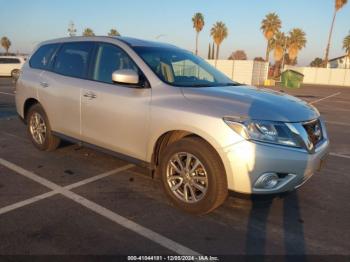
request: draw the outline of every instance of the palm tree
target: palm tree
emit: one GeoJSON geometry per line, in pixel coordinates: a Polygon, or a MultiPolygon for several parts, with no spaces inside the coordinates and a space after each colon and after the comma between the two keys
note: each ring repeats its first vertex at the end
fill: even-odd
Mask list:
{"type": "Polygon", "coordinates": [[[298,52],[306,46],[306,42],[307,42],[305,33],[302,29],[298,28],[294,28],[289,32],[288,41],[288,53],[289,57],[292,62],[295,61],[298,55],[298,52]]]}
{"type": "Polygon", "coordinates": [[[277,14],[275,13],[268,13],[262,21],[260,30],[261,29],[267,41],[266,56],[265,61],[269,62],[270,44],[270,42],[274,35],[280,30],[281,26],[281,21],[277,14]]]}
{"type": "Polygon", "coordinates": [[[203,14],[202,14],[198,12],[192,17],[193,27],[196,31],[196,47],[195,54],[198,55],[198,42],[199,32],[203,29],[204,25],[204,18],[203,14]]]}
{"type": "Polygon", "coordinates": [[[274,58],[275,62],[274,73],[274,77],[277,77],[279,74],[280,73],[281,61],[285,53],[285,48],[287,48],[288,39],[283,32],[278,31],[271,40],[270,42],[270,46],[274,51],[274,58]]]}
{"type": "MultiPolygon", "coordinates": [[[[349,31],[349,35],[346,36],[343,41],[343,49],[345,50],[347,57],[344,59],[347,59],[349,62],[350,58],[350,33],[349,31]]],[[[345,65],[346,67],[346,62],[345,65]]]]}
{"type": "Polygon", "coordinates": [[[6,37],[2,37],[1,40],[1,46],[6,50],[6,54],[8,54],[8,51],[11,45],[11,41],[5,36],[6,37]]]}
{"type": "Polygon", "coordinates": [[[218,59],[220,46],[222,42],[228,35],[228,30],[226,26],[223,22],[219,21],[220,22],[216,22],[211,29],[211,35],[216,45],[216,59],[218,59]]]}
{"type": "Polygon", "coordinates": [[[120,34],[116,29],[112,28],[108,34],[108,36],[112,36],[110,37],[116,36],[120,36],[120,34]]]}
{"type": "Polygon", "coordinates": [[[83,36],[95,36],[95,35],[92,29],[89,28],[85,28],[87,29],[84,29],[83,34],[83,36]]]}
{"type": "Polygon", "coordinates": [[[329,52],[332,35],[335,21],[336,15],[339,10],[347,3],[347,0],[335,0],[335,7],[332,22],[329,34],[328,41],[326,49],[324,63],[325,67],[327,66],[329,58],[329,52]]]}

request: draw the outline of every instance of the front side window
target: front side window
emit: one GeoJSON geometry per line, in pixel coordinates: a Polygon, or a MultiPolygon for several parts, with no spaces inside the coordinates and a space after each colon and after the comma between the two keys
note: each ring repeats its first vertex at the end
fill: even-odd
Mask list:
{"type": "Polygon", "coordinates": [[[139,71],[136,65],[131,59],[123,50],[116,46],[109,44],[105,44],[103,43],[98,46],[96,53],[96,57],[92,75],[92,79],[98,81],[108,83],[113,83],[112,78],[112,73],[117,70],[126,69],[130,69],[135,71],[139,73],[139,71]]]}
{"type": "Polygon", "coordinates": [[[90,55],[95,44],[88,42],[73,42],[71,43],[67,43],[62,46],[55,59],[54,69],[53,67],[54,72],[67,76],[75,77],[80,78],[86,78],[88,70],[90,55]]]}
{"type": "Polygon", "coordinates": [[[187,51],[175,48],[153,47],[134,47],[134,49],[143,59],[158,77],[165,82],[174,86],[189,87],[227,86],[239,85],[200,58],[187,51]]]}
{"type": "Polygon", "coordinates": [[[48,69],[51,63],[53,56],[53,55],[59,46],[59,44],[46,44],[48,45],[41,46],[31,57],[29,63],[32,68],[41,69],[48,69]]]}

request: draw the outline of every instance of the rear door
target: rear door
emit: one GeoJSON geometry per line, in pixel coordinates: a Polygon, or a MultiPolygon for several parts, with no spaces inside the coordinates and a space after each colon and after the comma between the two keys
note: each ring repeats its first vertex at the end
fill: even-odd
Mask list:
{"type": "Polygon", "coordinates": [[[21,67],[21,63],[19,59],[18,58],[6,57],[2,58],[0,58],[0,75],[5,76],[11,76],[12,71],[15,69],[20,69],[21,67]]]}
{"type": "Polygon", "coordinates": [[[8,74],[7,65],[7,59],[5,58],[0,57],[0,76],[6,76],[10,75],[8,74]]]}
{"type": "Polygon", "coordinates": [[[91,54],[95,43],[87,42],[71,42],[62,44],[55,56],[51,67],[49,71],[44,71],[41,76],[40,86],[38,94],[40,102],[41,102],[48,116],[51,126],[53,130],[62,134],[79,139],[81,134],[81,125],[80,116],[81,112],[80,107],[81,90],[85,83],[87,78],[91,54]]]}
{"type": "Polygon", "coordinates": [[[131,69],[138,72],[141,80],[139,86],[145,85],[147,80],[130,57],[118,46],[106,43],[100,43],[96,48],[95,62],[92,67],[90,79],[93,79],[82,88],[81,104],[82,110],[82,132],[83,140],[96,145],[142,160],[146,160],[146,143],[148,138],[149,124],[149,109],[151,98],[151,88],[143,88],[113,83],[112,80],[112,74],[115,70],[122,69],[131,69]]]}

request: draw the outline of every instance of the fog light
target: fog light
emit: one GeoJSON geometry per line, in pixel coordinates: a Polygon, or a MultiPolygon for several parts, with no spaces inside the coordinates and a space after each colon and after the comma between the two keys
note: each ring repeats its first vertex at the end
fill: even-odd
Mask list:
{"type": "Polygon", "coordinates": [[[267,173],[262,175],[261,175],[255,183],[255,188],[266,189],[270,189],[274,188],[278,184],[279,178],[277,174],[273,173],[267,173]]]}

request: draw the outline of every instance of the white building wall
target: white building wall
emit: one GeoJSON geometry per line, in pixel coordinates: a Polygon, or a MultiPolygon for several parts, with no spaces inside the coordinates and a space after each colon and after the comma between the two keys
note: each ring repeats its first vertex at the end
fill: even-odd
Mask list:
{"type": "Polygon", "coordinates": [[[350,86],[350,69],[334,68],[325,68],[307,67],[285,66],[284,69],[285,70],[289,69],[297,71],[304,74],[304,78],[303,83],[308,84],[330,85],[337,86],[350,86]]]}
{"type": "Polygon", "coordinates": [[[243,84],[254,85],[261,85],[267,79],[268,73],[268,63],[248,60],[207,60],[207,62],[211,64],[230,78],[235,81],[243,84]]]}

